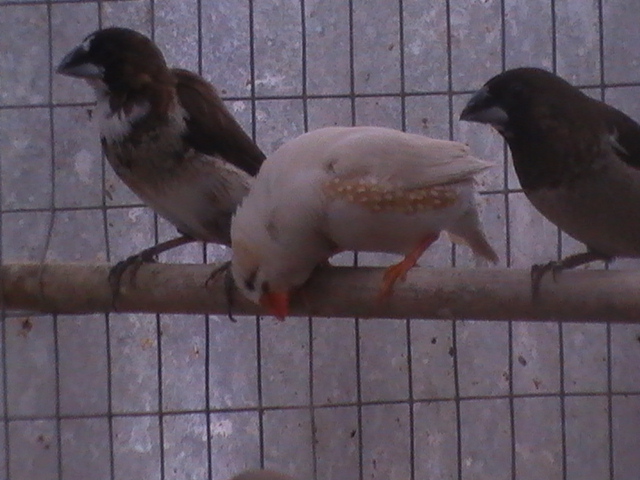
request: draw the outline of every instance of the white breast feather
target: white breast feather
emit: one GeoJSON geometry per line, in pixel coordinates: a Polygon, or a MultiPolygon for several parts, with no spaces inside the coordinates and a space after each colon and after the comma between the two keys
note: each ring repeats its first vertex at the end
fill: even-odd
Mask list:
{"type": "MultiPolygon", "coordinates": [[[[109,104],[108,97],[101,95],[98,98],[94,116],[99,126],[100,135],[108,141],[117,141],[122,139],[130,133],[132,125],[149,113],[150,109],[150,103],[144,102],[134,104],[130,111],[127,115],[121,110],[115,113],[112,112],[109,104]]],[[[176,126],[177,132],[183,132],[186,128],[185,120],[187,116],[186,111],[179,105],[170,109],[170,119],[176,126]]]]}

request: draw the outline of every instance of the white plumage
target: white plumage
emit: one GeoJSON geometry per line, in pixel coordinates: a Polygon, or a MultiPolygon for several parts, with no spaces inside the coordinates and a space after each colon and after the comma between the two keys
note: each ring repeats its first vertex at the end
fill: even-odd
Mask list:
{"type": "Polygon", "coordinates": [[[234,217],[231,231],[233,251],[232,272],[237,285],[248,298],[267,307],[279,317],[285,316],[289,292],[305,283],[315,267],[339,251],[353,250],[396,253],[406,255],[402,262],[386,270],[381,296],[389,294],[395,281],[403,277],[427,247],[437,239],[441,231],[446,231],[470,246],[474,253],[495,262],[497,257],[481,230],[474,201],[474,175],[492,165],[472,156],[467,146],[456,142],[439,140],[379,127],[329,127],[309,132],[283,145],[265,161],[251,190],[234,217]]]}
{"type": "MultiPolygon", "coordinates": [[[[113,112],[110,105],[108,93],[103,83],[98,80],[94,80],[89,83],[94,87],[97,100],[95,109],[93,113],[93,117],[99,126],[100,136],[107,141],[112,142],[120,141],[128,136],[131,132],[133,124],[145,117],[150,111],[150,103],[144,102],[134,104],[130,112],[126,113],[123,111],[113,112]]],[[[184,118],[181,119],[182,126],[181,131],[186,130],[184,118]]]]}

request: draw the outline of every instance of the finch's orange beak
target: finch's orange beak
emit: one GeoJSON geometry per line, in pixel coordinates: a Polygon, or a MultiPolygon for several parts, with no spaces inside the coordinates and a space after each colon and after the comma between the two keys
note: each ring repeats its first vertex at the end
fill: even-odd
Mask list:
{"type": "Polygon", "coordinates": [[[260,299],[260,305],[264,307],[280,321],[284,321],[289,312],[289,292],[271,292],[262,295],[260,299]]]}

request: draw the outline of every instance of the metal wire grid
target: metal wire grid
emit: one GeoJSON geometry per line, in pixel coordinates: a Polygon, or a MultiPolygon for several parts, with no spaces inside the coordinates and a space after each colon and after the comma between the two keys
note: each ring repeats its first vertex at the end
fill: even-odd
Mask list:
{"type": "MultiPolygon", "coordinates": [[[[372,356],[367,340],[374,339],[374,345],[384,345],[385,333],[398,334],[391,323],[378,323],[379,331],[372,337],[372,324],[354,319],[352,332],[347,337],[352,343],[355,374],[352,378],[355,384],[354,398],[349,401],[317,400],[317,371],[316,365],[325,345],[318,346],[319,331],[330,327],[320,319],[293,319],[289,321],[304,326],[304,331],[298,328],[296,339],[304,339],[306,351],[306,402],[274,404],[272,400],[265,402],[265,389],[273,388],[264,372],[269,369],[270,356],[277,353],[272,336],[290,341],[286,336],[279,337],[272,325],[256,320],[245,320],[244,331],[255,330],[255,351],[249,360],[255,362],[256,404],[225,407],[213,404],[212,397],[214,369],[219,368],[215,335],[226,326],[218,319],[206,317],[190,318],[179,323],[184,326],[192,322],[201,322],[204,360],[201,373],[205,400],[202,408],[167,408],[164,399],[167,387],[166,360],[163,353],[163,336],[170,323],[165,317],[157,315],[150,331],[155,348],[156,407],[130,411],[114,408],[113,380],[119,366],[113,347],[114,337],[122,333],[122,327],[113,326],[119,316],[104,316],[104,352],[99,355],[106,363],[106,411],[102,413],[61,412],[61,358],[63,354],[60,336],[61,318],[51,316],[51,335],[53,367],[52,376],[55,404],[53,414],[10,412],[10,391],[20,379],[8,377],[13,355],[7,352],[15,341],[15,327],[21,318],[3,311],[2,334],[2,403],[4,452],[2,472],[6,478],[24,478],[28,474],[38,474],[34,478],[73,478],[73,464],[83,462],[84,458],[66,458],[63,438],[64,422],[100,419],[107,420],[106,443],[101,446],[108,451],[107,472],[100,472],[101,478],[131,478],[137,471],[134,465],[123,465],[117,457],[123,454],[118,439],[123,433],[122,425],[136,418],[156,420],[148,429],[156,436],[152,450],[157,467],[153,476],[163,480],[167,478],[220,478],[221,472],[240,468],[246,464],[280,465],[318,480],[328,478],[327,472],[345,472],[331,467],[331,463],[343,465],[343,455],[356,460],[350,466],[358,478],[424,478],[424,473],[438,473],[422,466],[425,460],[423,430],[425,409],[438,404],[442,405],[442,410],[426,416],[434,423],[454,424],[452,428],[444,428],[452,434],[442,442],[452,442],[453,460],[441,460],[439,466],[449,478],[486,478],[481,475],[512,479],[539,478],[530,469],[521,465],[522,454],[518,450],[523,429],[518,427],[518,402],[530,399],[550,399],[558,402],[560,439],[560,475],[551,478],[575,478],[569,470],[571,459],[569,448],[575,454],[575,445],[568,445],[567,418],[567,402],[577,398],[586,397],[605,400],[606,406],[606,479],[634,478],[635,472],[624,468],[630,464],[626,459],[618,466],[614,442],[614,398],[632,399],[632,409],[638,410],[639,388],[614,390],[612,325],[604,324],[605,340],[606,388],[580,391],[567,391],[565,347],[568,327],[557,323],[558,391],[520,393],[514,384],[519,362],[525,361],[515,346],[526,327],[509,321],[505,338],[495,338],[498,343],[506,344],[506,392],[470,395],[467,388],[461,388],[466,369],[473,366],[463,350],[470,345],[465,336],[470,333],[492,336],[500,327],[469,322],[428,322],[409,320],[402,322],[405,368],[396,372],[397,376],[383,379],[392,384],[406,384],[406,398],[372,400],[365,372],[372,356]],[[508,415],[506,451],[494,452],[499,461],[493,465],[488,459],[485,466],[475,470],[465,463],[473,454],[468,445],[474,439],[466,424],[482,421],[481,415],[474,417],[475,400],[508,405],[502,412],[508,415]],[[425,396],[415,392],[423,386],[417,383],[425,369],[415,361],[423,359],[418,351],[425,348],[415,340],[428,332],[439,332],[450,339],[449,350],[454,387],[447,395],[425,396]],[[206,418],[204,425],[205,465],[181,465],[186,470],[176,471],[164,448],[175,424],[202,416],[206,418]],[[212,440],[219,425],[216,420],[227,414],[243,414],[254,415],[258,439],[256,451],[245,455],[237,447],[231,453],[212,440]],[[346,450],[333,458],[324,458],[318,448],[326,449],[327,438],[332,438],[322,420],[341,409],[355,412],[355,428],[349,434],[354,440],[346,445],[355,448],[355,455],[346,450]],[[273,443],[280,441],[274,434],[274,424],[264,416],[280,412],[297,412],[304,417],[294,417],[280,433],[287,436],[287,428],[295,429],[296,419],[302,418],[305,442],[298,450],[292,449],[288,454],[301,456],[297,459],[273,452],[273,443]],[[19,428],[11,428],[22,422],[49,422],[50,434],[36,437],[35,443],[44,446],[42,451],[24,452],[19,428]],[[406,445],[398,450],[391,435],[385,443],[385,432],[372,432],[373,407],[386,408],[389,415],[379,423],[391,428],[396,421],[406,435],[406,445]],[[36,455],[48,456],[54,460],[35,469],[21,464],[22,460],[37,464],[36,455]],[[383,447],[402,454],[392,459],[383,447]],[[373,439],[377,436],[384,437],[378,444],[373,439]],[[380,469],[376,471],[376,460],[380,461],[380,469]],[[307,459],[311,465],[302,465],[307,459]],[[407,418],[400,418],[403,411],[407,418]]],[[[297,127],[300,132],[310,128],[310,102],[315,100],[340,99],[348,102],[349,119],[352,124],[372,122],[366,115],[359,115],[359,100],[382,99],[399,99],[400,128],[407,129],[412,102],[421,98],[436,97],[446,99],[446,132],[451,139],[457,136],[457,101],[472,90],[454,89],[452,31],[452,0],[425,3],[425,8],[443,6],[446,26],[446,88],[426,91],[408,91],[405,86],[406,64],[405,12],[407,0],[397,0],[400,86],[399,91],[383,92],[361,92],[355,79],[358,71],[355,42],[363,33],[356,24],[354,16],[361,9],[374,8],[356,0],[348,0],[349,93],[316,94],[308,91],[307,25],[310,0],[299,2],[301,41],[301,95],[275,94],[258,94],[256,87],[256,34],[255,16],[256,2],[248,0],[246,4],[249,28],[249,59],[250,91],[248,96],[227,96],[229,102],[248,102],[250,109],[250,123],[253,136],[260,141],[258,112],[261,102],[289,100],[301,102],[301,124],[297,127]]],[[[121,258],[112,253],[111,219],[110,212],[138,207],[136,203],[109,204],[107,196],[107,181],[109,173],[103,160],[101,175],[102,197],[99,206],[58,207],[55,203],[56,193],[55,112],[62,107],[90,107],[91,103],[55,103],[53,95],[53,35],[52,9],[64,2],[2,2],[0,9],[10,7],[45,7],[49,42],[48,101],[0,106],[0,111],[44,108],[48,110],[49,131],[36,133],[50,138],[51,172],[51,203],[49,207],[3,207],[2,220],[6,214],[47,213],[54,223],[64,213],[84,210],[101,212],[107,260],[112,261],[121,258]]],[[[488,188],[481,192],[484,196],[501,199],[505,225],[509,226],[515,221],[510,203],[519,191],[510,173],[506,150],[503,145],[503,184],[498,188],[488,188]]],[[[640,87],[640,82],[605,83],[603,0],[597,0],[599,34],[599,82],[581,85],[587,89],[596,89],[603,99],[608,89],[616,87],[640,87]]],[[[506,15],[508,0],[500,0],[500,65],[503,69],[508,66],[507,55],[506,15]]],[[[203,73],[203,1],[195,2],[197,25],[197,70],[203,73]]],[[[549,0],[551,15],[551,54],[550,69],[557,70],[557,36],[556,1],[549,0]]],[[[469,264],[454,248],[445,247],[440,258],[452,266],[469,264]]],[[[512,248],[512,229],[507,227],[504,231],[504,257],[508,267],[514,263],[512,248]]],[[[151,37],[155,37],[158,0],[149,0],[148,5],[151,37]]],[[[219,252],[202,247],[198,256],[205,262],[219,252]]],[[[371,256],[356,256],[343,260],[358,263],[377,261],[371,256]]],[[[556,255],[564,253],[562,235],[556,231],[556,255]]],[[[103,26],[104,2],[97,2],[98,25],[103,26]]],[[[154,217],[153,229],[155,241],[160,238],[162,226],[154,217]]],[[[45,244],[49,244],[53,230],[53,223],[49,226],[45,244]]],[[[45,322],[48,317],[42,316],[32,322],[45,322]]],[[[286,383],[288,374],[285,370],[280,379],[286,383]]],[[[0,260],[5,260],[5,251],[0,249],[0,260]]],[[[79,4],[95,5],[95,2],[73,2],[79,4]]],[[[340,431],[339,425],[333,423],[330,427],[340,431]]],[[[0,233],[7,234],[0,221],[0,233]]],[[[168,381],[179,383],[179,376],[168,381]]],[[[80,363],[89,359],[75,358],[80,363]]],[[[435,345],[435,333],[430,342],[435,345]]],[[[492,442],[489,433],[485,441],[492,442]]],[[[435,447],[433,452],[443,453],[435,447]]]]}

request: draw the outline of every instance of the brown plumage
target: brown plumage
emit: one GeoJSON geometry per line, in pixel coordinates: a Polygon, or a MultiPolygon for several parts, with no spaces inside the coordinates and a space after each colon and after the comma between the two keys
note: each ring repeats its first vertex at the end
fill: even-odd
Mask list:
{"type": "Polygon", "coordinates": [[[511,151],[515,169],[525,194],[542,214],[566,233],[587,246],[588,251],[536,269],[534,276],[534,288],[546,271],[570,268],[595,260],[609,260],[615,257],[640,257],[640,125],[619,110],[589,97],[556,75],[537,68],[520,68],[504,72],[491,79],[474,95],[461,114],[461,120],[490,124],[504,137],[511,151]]]}
{"type": "Polygon", "coordinates": [[[58,68],[58,73],[87,80],[94,89],[97,97],[96,118],[100,126],[101,141],[107,158],[117,174],[147,205],[176,226],[183,236],[144,251],[117,267],[112,276],[116,284],[124,270],[132,263],[151,259],[157,254],[175,246],[197,240],[230,245],[230,220],[237,206],[248,191],[251,179],[258,171],[265,156],[232,116],[213,87],[200,76],[182,69],[169,69],[160,50],[149,38],[133,30],[113,27],[92,33],[77,47],[66,55],[58,68]]]}

